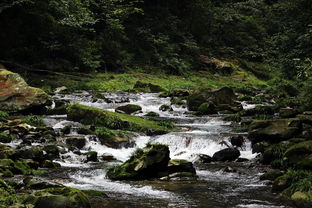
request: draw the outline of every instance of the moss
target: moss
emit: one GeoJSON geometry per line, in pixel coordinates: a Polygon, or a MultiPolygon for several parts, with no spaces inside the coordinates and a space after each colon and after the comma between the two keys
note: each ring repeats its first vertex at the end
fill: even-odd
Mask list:
{"type": "Polygon", "coordinates": [[[204,115],[213,114],[217,113],[216,108],[216,106],[211,102],[204,102],[206,103],[202,103],[198,108],[198,111],[200,115],[204,115]]]}
{"type": "Polygon", "coordinates": [[[44,121],[43,121],[42,117],[35,115],[31,115],[27,116],[23,118],[22,119],[23,122],[28,124],[32,126],[39,127],[44,127],[45,125],[44,121]]]}
{"type": "Polygon", "coordinates": [[[81,191],[90,197],[97,197],[108,198],[108,197],[104,192],[95,190],[83,190],[81,191]]]}
{"type": "Polygon", "coordinates": [[[241,120],[241,115],[239,113],[235,113],[237,114],[234,114],[224,117],[223,120],[228,121],[240,122],[241,120]]]}
{"type": "Polygon", "coordinates": [[[8,120],[9,118],[9,114],[7,112],[1,111],[0,112],[0,122],[4,122],[8,120]]]}
{"type": "Polygon", "coordinates": [[[145,116],[152,117],[159,117],[159,114],[155,112],[147,112],[149,113],[145,114],[145,116]]]}
{"type": "Polygon", "coordinates": [[[72,104],[67,109],[69,119],[80,122],[86,125],[90,125],[101,126],[111,129],[118,129],[127,130],[131,131],[144,132],[148,134],[160,134],[168,132],[170,129],[160,125],[158,122],[154,121],[147,120],[143,118],[129,115],[125,114],[116,113],[103,110],[82,105],[78,104],[72,104]]]}

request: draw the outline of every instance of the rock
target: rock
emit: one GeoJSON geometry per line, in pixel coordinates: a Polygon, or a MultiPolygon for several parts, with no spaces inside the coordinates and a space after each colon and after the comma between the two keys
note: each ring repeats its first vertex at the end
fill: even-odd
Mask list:
{"type": "Polygon", "coordinates": [[[212,101],[210,102],[214,103],[217,106],[221,104],[226,104],[233,105],[237,104],[235,102],[237,98],[232,89],[227,87],[225,87],[220,89],[212,91],[208,89],[202,89],[198,91],[194,92],[188,97],[187,102],[188,109],[192,111],[197,111],[200,105],[206,102],[212,101]]]}
{"type": "Polygon", "coordinates": [[[145,83],[140,81],[137,81],[134,86],[134,89],[144,89],[144,88],[153,93],[158,93],[164,91],[166,90],[161,87],[160,86],[149,83],[145,83]]]}
{"type": "Polygon", "coordinates": [[[274,114],[276,110],[276,106],[257,106],[254,108],[248,109],[241,112],[241,115],[243,116],[247,116],[264,115],[274,115],[274,114]]]}
{"type": "Polygon", "coordinates": [[[216,58],[211,58],[207,56],[203,55],[200,55],[199,59],[202,64],[207,65],[211,70],[211,68],[217,73],[221,75],[230,75],[233,73],[234,69],[234,64],[230,63],[231,62],[221,60],[216,58]]]}
{"type": "Polygon", "coordinates": [[[16,150],[15,150],[12,148],[8,146],[0,144],[0,159],[6,159],[11,158],[16,154],[16,150]]]}
{"type": "Polygon", "coordinates": [[[97,162],[98,161],[97,156],[98,155],[97,152],[93,151],[91,151],[84,154],[88,157],[87,158],[86,162],[97,162]]]}
{"type": "Polygon", "coordinates": [[[55,94],[67,94],[69,91],[67,87],[65,86],[60,86],[62,87],[57,87],[54,91],[55,94]]]}
{"type": "Polygon", "coordinates": [[[168,173],[170,174],[178,172],[186,172],[193,173],[195,176],[196,174],[195,168],[194,168],[192,163],[186,160],[178,159],[173,159],[175,160],[170,160],[168,163],[168,173]]]}
{"type": "Polygon", "coordinates": [[[312,196],[311,192],[299,192],[299,191],[292,194],[291,199],[294,203],[297,206],[295,207],[306,208],[311,208],[312,206],[312,196]]]}
{"type": "Polygon", "coordinates": [[[198,154],[195,161],[197,163],[208,163],[212,162],[212,157],[211,157],[208,155],[202,154],[198,154]]]}
{"type": "Polygon", "coordinates": [[[105,145],[109,147],[117,149],[117,148],[128,147],[133,147],[134,145],[134,141],[129,137],[125,137],[127,136],[120,137],[110,130],[105,128],[98,128],[96,132],[96,134],[98,137],[102,145],[105,145]]]}
{"type": "Polygon", "coordinates": [[[257,120],[251,123],[249,128],[248,137],[252,142],[254,144],[263,141],[268,141],[272,143],[276,143],[276,142],[289,139],[296,136],[296,134],[300,131],[301,127],[301,123],[299,119],[277,119],[275,120],[257,120]]]}
{"type": "Polygon", "coordinates": [[[1,133],[0,134],[0,142],[3,143],[10,143],[12,140],[12,136],[11,135],[4,132],[3,132],[1,133]]]}
{"type": "Polygon", "coordinates": [[[43,160],[42,167],[45,168],[60,168],[61,166],[59,163],[51,161],[52,160],[45,160],[44,162],[43,160]]]}
{"type": "Polygon", "coordinates": [[[244,143],[244,137],[239,135],[240,136],[234,136],[230,138],[230,143],[231,141],[232,146],[237,147],[242,147],[244,143]]]}
{"type": "Polygon", "coordinates": [[[236,161],[237,162],[248,162],[249,160],[250,159],[244,158],[239,157],[236,161]]]}
{"type": "Polygon", "coordinates": [[[117,107],[115,110],[116,112],[121,113],[131,114],[142,110],[142,107],[138,105],[130,104],[126,104],[128,105],[117,107]]]}
{"type": "Polygon", "coordinates": [[[240,155],[240,151],[234,148],[227,148],[222,150],[221,150],[215,153],[212,158],[213,158],[214,161],[233,161],[239,157],[240,155]]]}
{"type": "Polygon", "coordinates": [[[304,141],[306,142],[301,142],[293,145],[287,149],[284,155],[285,159],[285,160],[289,165],[299,169],[303,169],[312,170],[312,141],[304,141]]]}
{"type": "Polygon", "coordinates": [[[45,158],[51,160],[59,158],[59,154],[60,154],[59,148],[55,145],[46,145],[43,149],[46,153],[45,158]]]}
{"type": "Polygon", "coordinates": [[[173,111],[172,107],[168,105],[164,104],[160,106],[159,109],[161,111],[173,111]]]}
{"type": "Polygon", "coordinates": [[[216,106],[211,102],[204,102],[206,103],[202,103],[199,107],[198,110],[199,114],[204,115],[215,114],[217,113],[216,108],[216,106]]]}
{"type": "Polygon", "coordinates": [[[27,177],[23,179],[24,186],[30,189],[39,190],[43,189],[50,188],[62,187],[62,185],[57,183],[55,183],[38,178],[28,177],[27,177]]]}
{"type": "Polygon", "coordinates": [[[286,141],[275,144],[273,144],[267,147],[263,153],[263,157],[261,161],[264,164],[270,164],[275,167],[278,168],[282,165],[281,162],[283,158],[283,155],[287,148],[291,145],[289,142],[286,141]]]}
{"type": "Polygon", "coordinates": [[[283,175],[285,173],[279,170],[272,170],[272,171],[265,173],[264,174],[260,176],[260,180],[268,180],[273,181],[277,178],[283,175]]]}
{"type": "Polygon", "coordinates": [[[295,117],[298,113],[298,111],[292,108],[281,108],[279,111],[279,116],[282,118],[291,118],[295,117]]]}
{"type": "Polygon", "coordinates": [[[253,155],[255,153],[264,153],[264,152],[267,147],[269,147],[270,144],[267,142],[263,142],[265,141],[261,142],[260,142],[252,145],[252,151],[253,155]]]}
{"type": "Polygon", "coordinates": [[[222,172],[233,173],[237,172],[237,170],[229,166],[225,167],[223,170],[222,168],[222,172]]]}
{"type": "Polygon", "coordinates": [[[272,187],[272,192],[279,193],[286,189],[287,188],[291,185],[291,178],[287,175],[286,174],[281,176],[280,176],[275,179],[272,187]]]}
{"type": "Polygon", "coordinates": [[[159,180],[172,180],[177,181],[175,180],[182,181],[193,181],[197,179],[197,175],[190,172],[177,172],[173,173],[167,176],[159,178],[161,179],[159,180]]]}
{"type": "Polygon", "coordinates": [[[105,154],[104,154],[101,156],[102,160],[107,161],[113,161],[118,160],[112,155],[107,153],[105,154]]]}
{"type": "Polygon", "coordinates": [[[159,114],[155,112],[147,112],[149,113],[145,114],[145,116],[152,117],[159,117],[159,114]]]}
{"type": "Polygon", "coordinates": [[[89,199],[82,191],[75,189],[66,187],[62,187],[60,188],[50,188],[41,190],[34,193],[35,198],[34,203],[34,208],[91,208],[90,204],[89,199]]]}
{"type": "Polygon", "coordinates": [[[66,139],[66,143],[69,147],[70,149],[75,148],[82,149],[86,144],[86,139],[83,137],[71,137],[66,139]]]}
{"type": "Polygon", "coordinates": [[[71,133],[71,128],[73,128],[69,125],[64,126],[61,130],[60,130],[63,135],[67,135],[71,133]]]}
{"type": "Polygon", "coordinates": [[[105,127],[109,129],[128,130],[139,132],[143,132],[149,135],[154,135],[167,133],[170,129],[168,127],[162,126],[156,121],[149,120],[135,116],[125,114],[121,114],[107,111],[78,104],[72,104],[67,108],[68,114],[68,119],[79,122],[85,125],[92,125],[96,126],[105,127]]]}
{"type": "Polygon", "coordinates": [[[170,158],[169,157],[169,150],[168,146],[159,144],[147,144],[145,148],[141,149],[137,149],[130,158],[130,159],[121,165],[111,167],[107,172],[106,177],[107,177],[113,180],[127,180],[132,179],[136,180],[152,178],[157,177],[159,173],[167,170],[168,163],[170,158]]]}
{"type": "Polygon", "coordinates": [[[28,110],[31,108],[36,110],[38,112],[42,108],[46,106],[51,104],[51,98],[41,89],[28,86],[22,77],[18,74],[7,70],[0,64],[0,110],[10,112],[14,112],[28,110]]]}
{"type": "Polygon", "coordinates": [[[43,149],[41,147],[37,146],[25,146],[17,150],[13,157],[16,159],[20,158],[23,159],[32,159],[32,160],[40,162],[44,160],[44,156],[43,149]]]}

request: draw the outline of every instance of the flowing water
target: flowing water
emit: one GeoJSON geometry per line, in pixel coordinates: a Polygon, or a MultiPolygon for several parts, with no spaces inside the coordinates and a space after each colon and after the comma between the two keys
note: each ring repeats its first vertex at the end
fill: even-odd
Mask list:
{"type": "MultiPolygon", "coordinates": [[[[106,168],[117,162],[84,163],[85,157],[71,152],[63,154],[62,169],[49,173],[49,178],[55,179],[68,186],[83,189],[92,189],[104,191],[110,198],[91,202],[96,207],[177,207],[245,207],[249,208],[290,207],[277,200],[270,192],[270,188],[266,182],[259,181],[259,176],[266,168],[255,164],[253,160],[257,155],[251,153],[250,143],[246,140],[246,144],[241,151],[241,157],[249,159],[246,163],[227,163],[195,164],[197,174],[199,177],[197,181],[163,181],[157,180],[135,181],[112,181],[105,178],[106,168]],[[225,172],[226,167],[234,168],[235,172],[225,172]]],[[[151,111],[159,113],[161,117],[172,120],[179,127],[179,131],[157,136],[136,135],[134,139],[135,147],[116,149],[110,148],[100,144],[97,138],[90,135],[84,136],[88,142],[81,152],[97,151],[98,155],[111,154],[120,162],[126,161],[136,148],[144,147],[147,142],[167,144],[169,146],[171,159],[185,159],[195,162],[198,154],[212,155],[216,152],[226,147],[218,143],[228,140],[233,133],[229,122],[224,122],[221,115],[197,117],[188,112],[186,108],[179,106],[173,106],[173,111],[162,112],[158,108],[164,104],[170,104],[170,98],[160,98],[155,94],[148,93],[136,94],[130,94],[122,92],[114,94],[104,93],[110,102],[102,100],[94,100],[88,91],[69,95],[55,95],[56,98],[112,111],[118,106],[130,103],[140,105],[143,109],[138,115],[144,115],[151,111]]],[[[73,127],[69,136],[83,136],[76,133],[75,128],[79,128],[82,124],[67,121],[65,116],[48,116],[45,120],[50,126],[57,130],[69,124],[73,127]]],[[[247,104],[245,108],[251,108],[247,104]]]]}

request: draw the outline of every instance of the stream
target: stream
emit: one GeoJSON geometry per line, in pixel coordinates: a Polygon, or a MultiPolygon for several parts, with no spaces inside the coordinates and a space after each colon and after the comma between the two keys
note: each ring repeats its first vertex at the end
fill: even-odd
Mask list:
{"type": "MultiPolygon", "coordinates": [[[[173,111],[160,112],[159,107],[164,104],[170,105],[170,98],[160,98],[154,93],[147,93],[131,94],[123,92],[111,93],[103,93],[110,102],[93,98],[90,92],[86,91],[67,95],[57,94],[55,98],[112,111],[119,106],[131,103],[142,106],[142,112],[136,115],[141,116],[152,111],[158,113],[161,117],[172,121],[179,127],[178,131],[158,136],[134,135],[134,147],[116,149],[107,147],[101,144],[95,136],[78,134],[75,128],[79,128],[81,124],[75,122],[67,121],[65,115],[46,116],[44,120],[48,125],[56,130],[59,130],[70,124],[72,128],[68,137],[86,137],[87,143],[80,152],[97,151],[98,155],[109,154],[115,157],[117,161],[110,162],[84,163],[84,155],[78,155],[71,152],[62,154],[62,168],[49,172],[48,178],[68,186],[84,190],[90,189],[104,191],[110,199],[102,199],[92,202],[93,207],[110,207],[114,208],[127,207],[219,207],[228,208],[232,207],[261,208],[290,207],[277,199],[270,191],[270,187],[267,181],[260,181],[258,177],[268,169],[253,162],[258,155],[251,152],[250,142],[246,141],[244,146],[241,150],[241,158],[247,158],[248,162],[232,162],[203,164],[196,162],[199,153],[211,156],[216,152],[227,147],[219,143],[227,140],[232,136],[238,134],[233,132],[230,123],[222,120],[222,115],[203,116],[201,117],[195,116],[184,107],[172,105],[173,111]],[[106,167],[126,161],[135,149],[144,147],[147,142],[166,144],[170,147],[170,159],[185,159],[193,162],[198,176],[198,181],[166,181],[156,180],[134,181],[112,181],[105,178],[106,167]],[[225,171],[230,167],[230,171],[225,171]]],[[[253,106],[244,104],[244,108],[249,108],[253,106]]]]}

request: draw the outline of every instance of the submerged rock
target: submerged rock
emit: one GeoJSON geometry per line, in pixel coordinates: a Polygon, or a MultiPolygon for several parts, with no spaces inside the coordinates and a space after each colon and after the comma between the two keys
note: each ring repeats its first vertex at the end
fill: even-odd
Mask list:
{"type": "Polygon", "coordinates": [[[160,144],[147,144],[145,148],[139,149],[135,152],[133,154],[130,159],[121,165],[111,167],[105,176],[113,180],[138,180],[151,178],[158,177],[159,173],[167,170],[168,163],[170,158],[169,157],[169,150],[168,146],[160,144]]]}
{"type": "Polygon", "coordinates": [[[227,148],[222,150],[221,150],[215,153],[212,158],[213,158],[214,161],[233,161],[239,157],[240,155],[240,151],[235,148],[227,148]]]}
{"type": "Polygon", "coordinates": [[[31,108],[37,111],[41,111],[39,109],[51,104],[51,98],[41,89],[28,86],[24,80],[19,74],[11,72],[6,69],[0,64],[0,110],[10,112],[14,112],[26,110],[31,108]]]}

